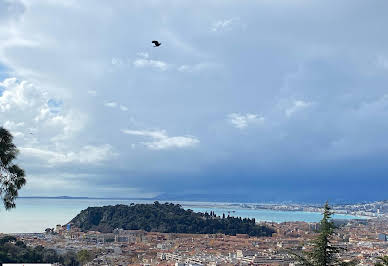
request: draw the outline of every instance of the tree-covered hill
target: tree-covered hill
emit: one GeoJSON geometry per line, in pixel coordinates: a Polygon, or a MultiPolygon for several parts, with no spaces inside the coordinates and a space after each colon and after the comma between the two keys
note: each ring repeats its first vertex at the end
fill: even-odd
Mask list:
{"type": "Polygon", "coordinates": [[[212,213],[196,213],[191,210],[185,210],[178,204],[166,203],[162,204],[156,202],[153,204],[138,204],[97,207],[90,207],[84,210],[69,222],[84,231],[90,230],[94,230],[107,233],[112,231],[117,228],[121,228],[127,230],[137,230],[141,229],[150,232],[150,231],[168,233],[182,233],[205,234],[223,233],[228,235],[243,234],[248,234],[251,236],[270,236],[274,233],[273,229],[263,226],[257,225],[254,219],[231,217],[221,218],[212,213]]]}

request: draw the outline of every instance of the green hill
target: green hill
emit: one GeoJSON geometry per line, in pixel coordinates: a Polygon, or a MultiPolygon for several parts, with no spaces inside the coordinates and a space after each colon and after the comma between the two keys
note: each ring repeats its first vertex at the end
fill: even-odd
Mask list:
{"type": "Polygon", "coordinates": [[[170,203],[160,204],[158,201],[153,204],[138,204],[97,207],[90,207],[82,211],[74,218],[69,222],[84,231],[90,230],[94,230],[107,233],[112,231],[116,228],[121,228],[127,230],[137,230],[141,229],[150,232],[150,231],[168,233],[179,233],[208,234],[221,233],[229,235],[242,234],[248,234],[251,236],[271,236],[274,231],[269,227],[257,225],[254,219],[231,217],[221,218],[209,213],[196,213],[191,210],[184,210],[178,203],[177,205],[170,203]]]}

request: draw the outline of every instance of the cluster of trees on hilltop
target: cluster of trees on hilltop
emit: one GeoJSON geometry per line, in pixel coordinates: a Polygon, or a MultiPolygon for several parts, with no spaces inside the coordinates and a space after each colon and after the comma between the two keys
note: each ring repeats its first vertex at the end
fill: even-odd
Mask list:
{"type": "Polygon", "coordinates": [[[82,211],[70,222],[84,231],[90,230],[94,230],[107,233],[112,231],[116,228],[121,228],[127,230],[137,230],[141,229],[150,232],[150,231],[168,233],[216,234],[221,233],[229,235],[244,234],[248,234],[251,236],[271,236],[274,230],[268,227],[257,225],[254,219],[231,217],[218,217],[213,214],[203,213],[197,213],[190,210],[185,210],[178,204],[167,203],[161,204],[157,201],[153,204],[138,204],[97,207],[90,207],[82,211]]]}
{"type": "Polygon", "coordinates": [[[0,264],[5,263],[60,263],[66,266],[76,266],[81,265],[80,261],[80,254],[76,254],[73,252],[69,252],[63,255],[58,255],[56,251],[52,249],[47,249],[41,246],[31,247],[27,247],[25,243],[12,236],[5,236],[0,239],[0,264]]]}

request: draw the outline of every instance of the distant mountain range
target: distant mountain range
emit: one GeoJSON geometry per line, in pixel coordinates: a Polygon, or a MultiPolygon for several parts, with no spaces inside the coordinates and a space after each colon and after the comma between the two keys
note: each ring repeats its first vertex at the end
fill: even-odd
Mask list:
{"type": "Polygon", "coordinates": [[[18,197],[20,198],[24,198],[28,199],[29,198],[46,199],[91,199],[88,197],[79,197],[63,196],[50,196],[52,197],[48,196],[26,196],[22,197],[18,197]]]}

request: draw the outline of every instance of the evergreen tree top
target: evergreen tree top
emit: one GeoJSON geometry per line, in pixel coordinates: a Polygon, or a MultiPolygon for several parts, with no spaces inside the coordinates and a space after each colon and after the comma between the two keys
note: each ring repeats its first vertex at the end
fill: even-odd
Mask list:
{"type": "Polygon", "coordinates": [[[299,263],[300,262],[303,265],[319,266],[323,266],[334,265],[339,263],[336,258],[336,255],[342,250],[332,245],[331,241],[334,231],[336,227],[331,219],[332,213],[331,208],[327,201],[324,206],[323,217],[320,222],[319,230],[318,235],[311,243],[313,247],[312,250],[301,255],[291,252],[292,256],[293,254],[299,263]]]}

